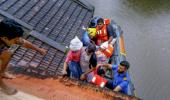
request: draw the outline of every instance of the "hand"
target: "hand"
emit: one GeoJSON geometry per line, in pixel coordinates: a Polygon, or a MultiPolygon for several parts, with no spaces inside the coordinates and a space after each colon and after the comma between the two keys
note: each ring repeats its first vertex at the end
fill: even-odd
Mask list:
{"type": "Polygon", "coordinates": [[[66,75],[68,73],[66,72],[68,71],[64,70],[62,71],[63,75],[66,75]]]}
{"type": "Polygon", "coordinates": [[[84,74],[82,74],[80,78],[81,80],[85,80],[86,79],[86,75],[84,74]]]}
{"type": "Polygon", "coordinates": [[[43,55],[45,55],[47,52],[48,51],[42,48],[39,48],[39,52],[43,55]]]}
{"type": "Polygon", "coordinates": [[[88,29],[84,27],[86,26],[82,26],[82,29],[86,31],[88,29]]]}

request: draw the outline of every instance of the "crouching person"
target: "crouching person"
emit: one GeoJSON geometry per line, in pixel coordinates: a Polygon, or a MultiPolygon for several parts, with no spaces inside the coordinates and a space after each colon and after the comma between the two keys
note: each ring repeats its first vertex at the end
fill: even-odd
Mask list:
{"type": "Polygon", "coordinates": [[[107,84],[106,82],[106,87],[113,90],[113,91],[120,92],[126,94],[127,94],[129,81],[127,78],[127,70],[128,70],[130,66],[128,61],[121,61],[119,65],[103,64],[98,65],[98,66],[102,66],[113,70],[113,79],[115,80],[108,80],[107,84]]]}
{"type": "Polygon", "coordinates": [[[4,20],[0,22],[0,87],[3,92],[10,95],[14,94],[18,91],[17,90],[8,86],[4,83],[3,78],[5,78],[9,79],[13,78],[13,75],[10,75],[10,74],[6,72],[6,69],[8,65],[8,63],[10,60],[11,56],[13,52],[13,50],[9,48],[16,44],[21,46],[35,50],[39,52],[43,55],[47,54],[46,53],[46,50],[37,47],[28,41],[20,37],[24,36],[23,35],[24,31],[21,26],[22,25],[20,25],[14,21],[9,19],[4,19],[4,20]]]}
{"type": "Polygon", "coordinates": [[[71,49],[69,50],[66,58],[66,59],[64,63],[63,70],[63,75],[67,75],[71,77],[72,78],[76,79],[80,79],[80,74],[81,76],[82,72],[80,65],[80,62],[81,50],[83,46],[82,42],[79,40],[77,36],[75,38],[71,40],[69,48],[71,49]]]}
{"type": "Polygon", "coordinates": [[[95,51],[96,51],[96,47],[95,44],[91,43],[89,43],[87,47],[83,47],[81,51],[80,63],[82,70],[83,74],[81,76],[81,80],[85,80],[87,77],[88,73],[92,72],[95,68],[97,65],[97,61],[95,51]]]}

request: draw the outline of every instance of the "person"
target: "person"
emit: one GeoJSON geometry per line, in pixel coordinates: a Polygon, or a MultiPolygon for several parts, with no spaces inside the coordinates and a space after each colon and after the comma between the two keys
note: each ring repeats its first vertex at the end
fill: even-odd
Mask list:
{"type": "Polygon", "coordinates": [[[88,26],[90,28],[96,28],[97,24],[97,20],[101,17],[95,16],[97,17],[94,17],[89,21],[88,26]]]}
{"type": "Polygon", "coordinates": [[[81,80],[85,80],[87,78],[87,74],[93,71],[97,65],[97,61],[96,54],[95,55],[96,48],[95,44],[91,43],[89,43],[87,47],[83,47],[81,51],[80,64],[83,74],[81,76],[81,80]]]}
{"type": "Polygon", "coordinates": [[[111,41],[110,45],[107,40],[106,42],[102,43],[96,52],[97,57],[97,61],[99,65],[100,64],[108,63],[110,58],[113,54],[114,50],[114,48],[111,41]]]}
{"type": "Polygon", "coordinates": [[[6,71],[7,66],[9,66],[8,63],[10,60],[11,56],[13,53],[12,49],[9,49],[16,44],[17,45],[18,45],[35,50],[39,52],[43,55],[47,54],[46,53],[46,50],[41,48],[37,47],[28,41],[22,38],[24,31],[21,26],[21,25],[14,21],[15,20],[7,19],[3,19],[0,23],[0,87],[3,92],[10,95],[14,94],[18,91],[17,90],[8,86],[4,83],[3,78],[5,78],[9,79],[13,78],[13,75],[11,75],[8,73],[6,71]]]}
{"type": "Polygon", "coordinates": [[[97,21],[96,31],[97,31],[96,35],[96,39],[98,39],[94,42],[96,42],[96,45],[100,46],[101,43],[108,41],[109,44],[113,39],[117,37],[116,33],[114,32],[113,28],[110,23],[110,20],[108,19],[99,18],[97,21]]]}
{"type": "MultiPolygon", "coordinates": [[[[93,53],[94,56],[93,61],[89,62],[88,61],[87,59],[87,64],[88,64],[92,63],[93,65],[91,68],[81,75],[81,79],[84,80],[86,79],[87,81],[91,81],[91,80],[93,76],[93,74],[96,74],[97,73],[96,64],[103,64],[108,63],[109,59],[113,52],[113,48],[112,44],[104,43],[96,50],[96,48],[95,44],[92,44],[92,42],[90,47],[93,48],[91,47],[95,48],[95,53],[93,53]]],[[[84,53],[83,56],[85,55],[84,53]]],[[[80,61],[81,63],[81,60],[80,61]]]]}
{"type": "Polygon", "coordinates": [[[86,31],[84,32],[83,33],[82,38],[83,46],[88,46],[89,43],[91,43],[95,44],[96,38],[96,28],[86,28],[88,29],[84,28],[82,28],[86,31]]]}
{"type": "Polygon", "coordinates": [[[129,69],[130,65],[128,61],[121,61],[119,65],[104,64],[100,64],[97,66],[100,66],[108,68],[113,70],[113,79],[115,80],[110,80],[109,78],[107,84],[106,82],[106,87],[113,90],[113,91],[120,92],[126,94],[127,94],[129,81],[127,78],[127,70],[129,69]]]}
{"type": "Polygon", "coordinates": [[[82,42],[81,42],[77,36],[75,38],[71,40],[69,48],[70,48],[70,49],[67,54],[66,59],[64,63],[63,69],[62,73],[63,71],[63,76],[67,75],[68,76],[75,79],[80,79],[80,74],[81,76],[82,72],[80,65],[80,62],[81,50],[83,46],[82,42]]]}

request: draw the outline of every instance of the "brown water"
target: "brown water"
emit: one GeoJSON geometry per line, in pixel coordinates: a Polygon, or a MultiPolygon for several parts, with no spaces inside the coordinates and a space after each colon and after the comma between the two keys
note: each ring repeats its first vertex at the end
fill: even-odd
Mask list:
{"type": "Polygon", "coordinates": [[[170,0],[86,0],[92,3],[95,7],[95,16],[101,16],[106,18],[110,18],[116,21],[122,28],[124,32],[125,41],[126,49],[128,55],[127,60],[130,61],[131,65],[130,71],[133,83],[135,84],[136,92],[137,96],[138,96],[145,100],[170,100],[170,44],[170,39],[169,41],[170,35],[170,0]]]}

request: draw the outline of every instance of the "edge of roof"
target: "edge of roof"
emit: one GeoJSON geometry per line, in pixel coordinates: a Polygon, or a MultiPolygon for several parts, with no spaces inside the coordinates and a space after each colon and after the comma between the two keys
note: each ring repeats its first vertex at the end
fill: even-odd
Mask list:
{"type": "Polygon", "coordinates": [[[24,27],[30,30],[33,30],[33,27],[30,25],[17,18],[16,18],[12,15],[0,9],[0,14],[5,17],[15,20],[16,22],[20,24],[24,27]]]}
{"type": "Polygon", "coordinates": [[[95,8],[95,7],[85,0],[71,0],[79,4],[89,10],[93,12],[94,12],[95,8]]]}

